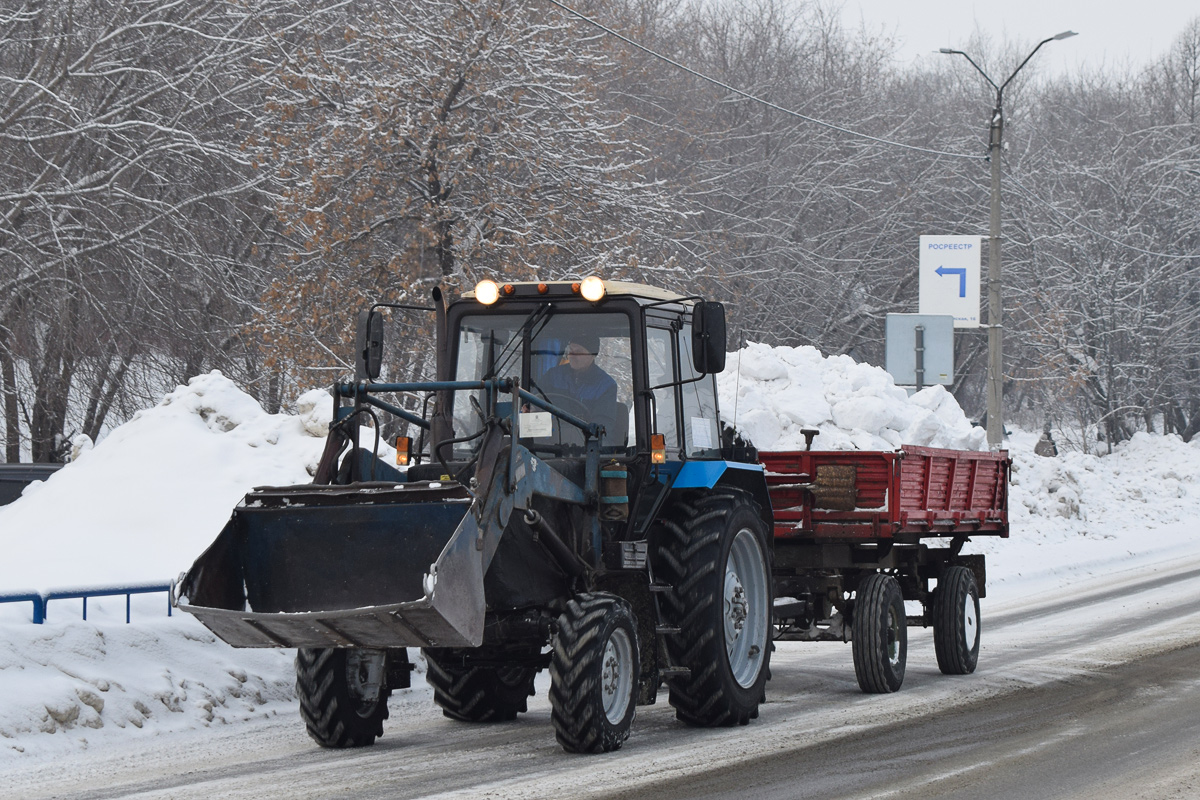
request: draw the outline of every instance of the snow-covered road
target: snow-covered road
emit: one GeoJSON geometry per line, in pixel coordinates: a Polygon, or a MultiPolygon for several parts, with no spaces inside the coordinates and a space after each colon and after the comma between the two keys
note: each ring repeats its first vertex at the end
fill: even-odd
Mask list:
{"type": "Polygon", "coordinates": [[[677,723],[666,704],[640,709],[632,737],[620,752],[598,757],[565,756],[555,743],[543,691],[517,723],[473,726],[441,718],[422,688],[396,695],[384,738],[372,749],[336,752],[322,751],[308,740],[297,717],[281,704],[271,706],[272,716],[237,725],[186,731],[25,764],[9,762],[0,781],[0,796],[27,798],[383,798],[546,798],[650,795],[677,781],[703,786],[705,774],[727,773],[748,761],[795,752],[796,772],[778,777],[794,787],[791,797],[840,796],[869,788],[884,767],[875,763],[840,763],[836,769],[846,778],[832,796],[828,782],[804,780],[803,761],[815,752],[836,752],[837,741],[855,742],[881,729],[902,731],[949,712],[1006,697],[1015,707],[1024,696],[1081,680],[1200,643],[1200,555],[1087,580],[1040,596],[984,601],[984,637],[979,669],[974,675],[950,678],[938,672],[928,631],[912,631],[907,679],[900,693],[878,696],[861,695],[854,680],[849,645],[782,643],[775,656],[772,680],[760,719],[743,729],[695,730],[677,723]]]}

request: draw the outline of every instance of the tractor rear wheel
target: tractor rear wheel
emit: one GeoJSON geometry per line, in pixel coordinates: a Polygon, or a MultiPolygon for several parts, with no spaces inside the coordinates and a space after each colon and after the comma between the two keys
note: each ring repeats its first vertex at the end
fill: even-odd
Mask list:
{"type": "Polygon", "coordinates": [[[948,675],[964,675],[974,672],[978,659],[980,640],[980,615],[978,591],[973,572],[964,566],[950,566],[941,577],[934,595],[933,617],[935,652],[941,672],[948,675]]]}
{"type": "Polygon", "coordinates": [[[765,529],[757,504],[747,493],[732,489],[717,489],[710,493],[689,493],[661,514],[655,563],[656,577],[672,585],[675,590],[664,595],[663,613],[666,626],[680,629],[666,637],[671,664],[689,668],[690,676],[671,678],[669,700],[681,722],[699,726],[722,726],[746,724],[757,715],[769,673],[772,590],[770,556],[765,529]]]}
{"type": "Polygon", "coordinates": [[[552,640],[550,701],[557,740],[566,751],[580,753],[607,752],[619,749],[629,735],[635,711],[640,665],[635,618],[627,602],[615,595],[604,593],[583,593],[569,600],[557,621],[557,629],[552,640]]]}
{"type": "Polygon", "coordinates": [[[863,693],[887,693],[897,691],[903,682],[906,664],[907,644],[907,620],[903,597],[898,581],[893,576],[875,573],[866,577],[858,586],[853,608],[852,631],[852,651],[856,676],[863,693]]]}
{"type": "Polygon", "coordinates": [[[535,668],[516,665],[495,667],[473,666],[455,658],[453,652],[425,649],[427,664],[426,680],[434,690],[434,700],[448,718],[466,722],[499,722],[515,720],[518,714],[527,711],[527,700],[534,692],[534,682],[537,672],[535,668]]]}
{"type": "Polygon", "coordinates": [[[383,732],[383,722],[388,716],[387,702],[390,692],[386,680],[387,655],[385,651],[353,648],[345,649],[300,649],[296,652],[296,688],[300,704],[300,712],[310,736],[322,747],[335,748],[370,746],[383,732]]]}

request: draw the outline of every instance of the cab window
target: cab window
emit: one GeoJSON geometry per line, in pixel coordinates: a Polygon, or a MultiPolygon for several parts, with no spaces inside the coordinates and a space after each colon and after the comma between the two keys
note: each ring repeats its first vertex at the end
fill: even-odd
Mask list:
{"type": "MultiPolygon", "coordinates": [[[[459,326],[455,381],[475,381],[499,377],[517,377],[524,389],[572,415],[605,426],[602,449],[613,454],[628,449],[632,403],[632,367],[629,318],[619,313],[559,313],[549,317],[500,314],[465,316],[459,326]]],[[[583,444],[582,432],[565,422],[531,417],[529,431],[520,432],[522,442],[536,451],[562,452],[564,448],[583,444]],[[549,432],[533,425],[551,424],[549,432]]],[[[456,438],[480,433],[487,403],[481,391],[456,391],[453,406],[456,438]]],[[[455,458],[469,457],[479,445],[477,439],[455,445],[455,458]]],[[[519,411],[538,414],[540,409],[524,403],[519,411]]],[[[509,394],[498,398],[502,405],[511,401],[509,394]]],[[[501,405],[502,412],[512,408],[501,405]]]]}

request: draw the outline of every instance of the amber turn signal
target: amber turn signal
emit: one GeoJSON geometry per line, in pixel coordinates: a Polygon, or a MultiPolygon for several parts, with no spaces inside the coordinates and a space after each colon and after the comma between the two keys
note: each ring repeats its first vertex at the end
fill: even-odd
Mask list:
{"type": "Polygon", "coordinates": [[[665,435],[660,433],[651,435],[651,461],[655,464],[664,464],[666,461],[666,454],[665,435]]]}

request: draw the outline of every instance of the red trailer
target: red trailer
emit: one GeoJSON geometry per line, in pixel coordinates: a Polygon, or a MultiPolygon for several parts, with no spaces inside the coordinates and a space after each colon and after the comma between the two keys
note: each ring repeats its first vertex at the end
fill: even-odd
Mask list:
{"type": "Polygon", "coordinates": [[[986,594],[985,557],[960,552],[970,536],[1008,536],[1007,494],[1010,460],[1006,452],[976,452],[905,446],[894,452],[836,451],[779,451],[758,453],[765,470],[774,520],[775,638],[783,640],[836,640],[853,642],[856,673],[864,692],[895,691],[903,680],[909,625],[933,626],[938,665],[947,675],[973,672],[979,648],[979,598],[986,594]],[[903,601],[919,601],[921,614],[908,615],[903,601]]]}

